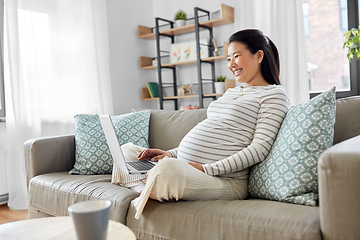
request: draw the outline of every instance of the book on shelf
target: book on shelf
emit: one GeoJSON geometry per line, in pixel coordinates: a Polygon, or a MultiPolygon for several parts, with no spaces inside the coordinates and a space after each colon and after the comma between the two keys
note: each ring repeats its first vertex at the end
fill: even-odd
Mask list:
{"type": "Polygon", "coordinates": [[[146,85],[148,90],[151,97],[152,98],[160,97],[159,96],[159,90],[158,83],[156,82],[148,82],[146,85]]]}

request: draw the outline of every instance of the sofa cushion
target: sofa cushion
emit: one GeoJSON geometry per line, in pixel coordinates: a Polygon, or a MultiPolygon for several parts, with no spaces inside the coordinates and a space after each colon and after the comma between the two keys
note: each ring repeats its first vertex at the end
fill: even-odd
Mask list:
{"type": "MultiPolygon", "coordinates": [[[[98,115],[81,114],[75,116],[75,139],[76,145],[75,164],[73,168],[69,173],[72,174],[107,174],[112,172],[113,166],[113,159],[110,152],[98,115]]],[[[115,130],[120,145],[130,142],[143,147],[149,147],[148,142],[149,128],[150,110],[146,110],[127,114],[112,116],[111,117],[115,130]]]]}
{"type": "Polygon", "coordinates": [[[60,172],[56,173],[50,173],[36,176],[30,180],[28,195],[28,202],[34,212],[34,208],[42,212],[55,216],[69,216],[67,208],[74,203],[82,201],[93,200],[110,200],[112,203],[110,214],[110,219],[124,224],[130,201],[139,196],[139,194],[132,190],[116,185],[110,183],[111,175],[70,175],[66,172],[60,172]]]}
{"type": "Polygon", "coordinates": [[[228,201],[219,200],[217,201],[191,201],[165,202],[161,203],[153,200],[149,200],[139,220],[135,220],[134,216],[136,212],[132,200],[127,217],[127,226],[134,231],[137,239],[249,239],[277,239],[285,239],[289,240],[294,239],[305,239],[309,240],[322,239],[320,227],[319,208],[258,199],[249,199],[251,200],[228,201]]]}
{"type": "Polygon", "coordinates": [[[334,128],[334,145],[338,143],[356,136],[360,135],[360,96],[354,96],[345,98],[338,99],[336,103],[336,120],[334,128]]]}
{"type": "Polygon", "coordinates": [[[150,124],[149,129],[149,143],[151,148],[157,148],[161,149],[166,150],[172,149],[178,147],[179,143],[188,132],[200,122],[206,118],[206,109],[194,109],[196,110],[177,111],[155,110],[151,110],[150,124]]]}
{"type": "Polygon", "coordinates": [[[300,104],[291,108],[285,117],[276,139],[270,152],[265,160],[250,169],[249,186],[249,192],[251,196],[266,199],[315,206],[318,200],[318,188],[317,165],[318,158],[323,151],[332,146],[334,133],[335,113],[335,88],[330,90],[319,95],[308,102],[300,104]]]}

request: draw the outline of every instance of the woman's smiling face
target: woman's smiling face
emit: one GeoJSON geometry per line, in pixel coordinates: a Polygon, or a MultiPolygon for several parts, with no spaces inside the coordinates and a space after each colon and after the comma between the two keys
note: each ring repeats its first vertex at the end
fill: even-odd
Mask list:
{"type": "Polygon", "coordinates": [[[261,73],[261,62],[263,58],[263,51],[259,50],[257,53],[253,54],[247,49],[246,45],[240,42],[231,42],[228,47],[228,66],[229,70],[233,73],[237,82],[244,83],[248,86],[252,86],[263,85],[264,78],[261,73]]]}

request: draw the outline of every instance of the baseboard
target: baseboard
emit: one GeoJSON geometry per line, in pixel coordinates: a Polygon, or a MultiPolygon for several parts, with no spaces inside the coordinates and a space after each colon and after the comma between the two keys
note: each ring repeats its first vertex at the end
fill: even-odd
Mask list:
{"type": "Polygon", "coordinates": [[[4,195],[0,195],[0,205],[4,204],[8,202],[8,194],[2,194],[4,195]]]}

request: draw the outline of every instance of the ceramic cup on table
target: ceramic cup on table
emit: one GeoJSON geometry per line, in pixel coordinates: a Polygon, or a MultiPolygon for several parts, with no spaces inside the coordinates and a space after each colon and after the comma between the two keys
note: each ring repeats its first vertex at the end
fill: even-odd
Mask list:
{"type": "Polygon", "coordinates": [[[106,200],[98,200],[94,201],[85,201],[76,203],[70,206],[68,210],[73,221],[77,237],[78,240],[106,240],[109,217],[111,202],[106,200]]]}

